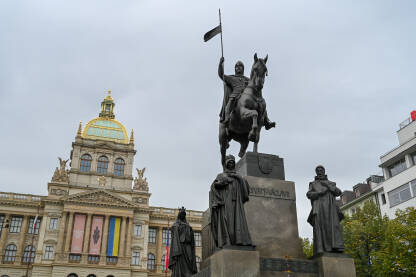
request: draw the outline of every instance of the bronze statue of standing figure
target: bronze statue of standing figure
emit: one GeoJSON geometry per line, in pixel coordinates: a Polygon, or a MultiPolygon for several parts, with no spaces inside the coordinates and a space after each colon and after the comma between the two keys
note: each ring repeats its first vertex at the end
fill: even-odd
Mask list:
{"type": "Polygon", "coordinates": [[[307,221],[313,226],[313,245],[314,255],[330,252],[336,252],[340,253],[344,252],[344,245],[342,235],[342,230],[340,222],[344,217],[336,203],[336,197],[341,195],[341,190],[336,187],[336,183],[329,181],[325,173],[325,169],[322,165],[316,166],[316,175],[315,180],[309,183],[309,190],[307,193],[307,197],[311,200],[312,208],[307,221]]]}
{"type": "Polygon", "coordinates": [[[171,277],[189,277],[197,273],[197,269],[195,252],[195,248],[194,233],[192,228],[189,224],[186,219],[186,211],[183,206],[179,211],[176,221],[171,228],[171,232],[172,236],[169,257],[169,263],[168,267],[172,272],[171,277]]]}
{"type": "Polygon", "coordinates": [[[226,158],[224,166],[224,172],[219,174],[212,184],[209,196],[209,202],[211,218],[211,233],[217,248],[222,248],[226,246],[236,245],[241,246],[253,246],[248,228],[244,207],[244,203],[249,200],[249,186],[247,181],[241,176],[236,173],[235,168],[235,157],[229,154],[226,158]]]}
{"type": "Polygon", "coordinates": [[[264,126],[266,130],[275,127],[276,123],[271,121],[268,117],[266,107],[266,103],[262,95],[262,90],[267,72],[266,64],[268,57],[267,55],[264,59],[258,58],[256,53],[254,56],[254,63],[251,71],[250,78],[244,77],[244,66],[242,62],[237,62],[235,66],[235,75],[224,75],[224,67],[223,69],[224,58],[222,57],[219,64],[218,73],[220,77],[224,82],[224,96],[223,103],[220,115],[219,136],[219,140],[221,151],[221,161],[224,166],[226,154],[230,141],[234,140],[240,143],[240,147],[239,158],[244,155],[250,141],[254,142],[254,152],[257,152],[257,145],[259,141],[261,128],[264,126]]]}

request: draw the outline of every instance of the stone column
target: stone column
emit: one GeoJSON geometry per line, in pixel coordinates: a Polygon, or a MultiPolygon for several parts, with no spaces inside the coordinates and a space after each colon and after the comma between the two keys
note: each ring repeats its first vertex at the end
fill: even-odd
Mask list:
{"type": "Polygon", "coordinates": [[[125,238],[126,234],[126,218],[124,215],[121,220],[122,220],[121,224],[121,228],[119,242],[119,247],[120,245],[119,251],[119,255],[120,257],[124,257],[125,255],[124,251],[125,247],[125,242],[126,242],[125,238]]]}
{"type": "Polygon", "coordinates": [[[162,227],[158,227],[157,234],[156,254],[156,268],[157,272],[159,272],[161,271],[161,267],[162,249],[162,227]]]}
{"type": "Polygon", "coordinates": [[[66,238],[65,243],[65,247],[64,251],[68,253],[70,250],[70,244],[72,237],[73,222],[74,216],[74,212],[69,212],[69,219],[67,227],[66,238]]]}
{"type": "Polygon", "coordinates": [[[62,212],[62,215],[60,219],[59,229],[59,233],[58,238],[56,252],[58,252],[58,253],[63,251],[64,240],[65,226],[68,212],[62,212]]]}
{"type": "MultiPolygon", "coordinates": [[[[4,263],[1,261],[3,261],[4,249],[7,236],[8,231],[9,230],[4,228],[4,225],[8,219],[10,222],[10,214],[5,214],[5,216],[1,233],[0,240],[0,263],[4,263]]],[[[10,223],[9,221],[9,225],[10,227],[10,223]]]]}
{"type": "MultiPolygon", "coordinates": [[[[87,257],[88,253],[89,242],[90,236],[91,225],[92,215],[91,213],[88,213],[86,225],[84,236],[83,247],[83,256],[86,257],[87,257]]],[[[87,261],[86,259],[85,262],[87,261]]]]}
{"type": "Polygon", "coordinates": [[[131,257],[131,243],[132,237],[133,223],[133,219],[132,217],[128,217],[129,223],[128,222],[127,234],[127,238],[126,251],[126,257],[131,257]]]}
{"type": "Polygon", "coordinates": [[[40,263],[41,261],[42,256],[43,252],[43,245],[46,229],[47,222],[49,218],[46,214],[43,214],[42,219],[41,217],[41,222],[39,230],[39,233],[37,241],[34,242],[37,243],[35,259],[35,263],[40,263]]]}
{"type": "Polygon", "coordinates": [[[109,216],[110,215],[105,215],[104,226],[102,239],[101,246],[101,251],[100,264],[105,264],[106,260],[106,254],[107,246],[108,234],[109,216]]]}
{"type": "Polygon", "coordinates": [[[19,240],[17,248],[16,259],[17,264],[20,264],[22,260],[24,247],[24,243],[26,232],[28,228],[29,218],[30,217],[26,215],[23,219],[22,227],[21,227],[19,240]]]}

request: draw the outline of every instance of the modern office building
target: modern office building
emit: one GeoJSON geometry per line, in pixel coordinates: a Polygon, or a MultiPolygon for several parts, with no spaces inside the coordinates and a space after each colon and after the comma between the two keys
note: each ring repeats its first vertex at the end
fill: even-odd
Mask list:
{"type": "Polygon", "coordinates": [[[399,145],[386,153],[380,157],[380,166],[382,169],[385,180],[373,186],[372,189],[377,192],[380,205],[381,214],[386,215],[390,218],[394,218],[397,209],[404,209],[408,207],[416,207],[416,121],[416,111],[413,111],[410,118],[407,119],[400,124],[397,134],[399,145]]]}
{"type": "MultiPolygon", "coordinates": [[[[133,130],[129,138],[124,125],[114,119],[114,101],[109,92],[101,104],[101,112],[83,128],[80,123],[68,161],[60,158],[59,163],[48,185],[48,195],[19,194],[11,192],[0,192],[0,277],[20,277],[29,272],[28,276],[45,277],[51,276],[62,277],[120,277],[163,276],[171,274],[163,271],[166,258],[166,244],[170,227],[176,219],[177,209],[149,206],[150,196],[148,182],[144,175],[144,170],[137,170],[138,177],[133,178],[133,163],[135,154],[133,130]]],[[[195,232],[197,262],[201,256],[201,237],[202,211],[187,210],[187,219],[195,232]]]]}

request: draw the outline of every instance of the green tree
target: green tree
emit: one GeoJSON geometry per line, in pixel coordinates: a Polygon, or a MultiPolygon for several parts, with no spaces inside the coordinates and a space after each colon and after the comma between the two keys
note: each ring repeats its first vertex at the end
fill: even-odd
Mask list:
{"type": "Polygon", "coordinates": [[[345,253],[351,256],[354,260],[356,268],[357,276],[363,277],[378,276],[377,272],[378,266],[375,265],[381,261],[377,256],[382,247],[385,237],[385,233],[388,223],[387,217],[382,217],[376,204],[372,201],[366,201],[362,208],[357,208],[355,213],[350,217],[347,216],[342,222],[345,247],[346,248],[345,253]]]}
{"type": "Polygon", "coordinates": [[[396,218],[389,221],[385,234],[385,238],[382,249],[378,252],[377,257],[381,262],[376,264],[377,270],[380,276],[416,276],[416,209],[412,207],[407,209],[404,211],[398,210],[396,213],[396,218]]]}
{"type": "Polygon", "coordinates": [[[309,258],[313,256],[313,242],[310,241],[309,238],[302,238],[302,246],[303,252],[307,258],[309,258]]]}

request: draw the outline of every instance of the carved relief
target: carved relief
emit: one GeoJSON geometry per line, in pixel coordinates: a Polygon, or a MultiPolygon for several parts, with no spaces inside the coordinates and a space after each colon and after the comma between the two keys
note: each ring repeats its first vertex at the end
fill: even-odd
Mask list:
{"type": "Polygon", "coordinates": [[[136,168],[138,175],[139,176],[134,179],[134,184],[133,188],[134,190],[145,191],[147,192],[149,190],[148,185],[147,178],[143,178],[146,168],[144,168],[140,170],[136,168]]]}
{"type": "Polygon", "coordinates": [[[139,197],[134,197],[133,200],[135,203],[143,204],[147,204],[148,201],[147,198],[139,197]]]}
{"type": "Polygon", "coordinates": [[[62,158],[58,157],[60,165],[60,168],[56,167],[55,171],[52,177],[52,181],[59,182],[66,182],[66,184],[69,180],[69,170],[66,170],[66,162],[67,164],[68,160],[62,160],[62,158]]]}
{"type": "Polygon", "coordinates": [[[51,188],[50,193],[50,194],[59,196],[63,196],[68,194],[68,191],[57,188],[51,188]]]}

